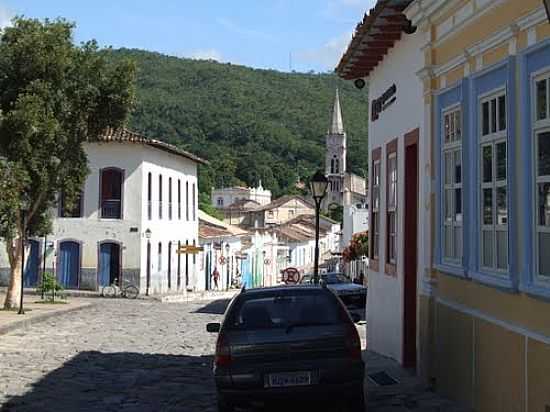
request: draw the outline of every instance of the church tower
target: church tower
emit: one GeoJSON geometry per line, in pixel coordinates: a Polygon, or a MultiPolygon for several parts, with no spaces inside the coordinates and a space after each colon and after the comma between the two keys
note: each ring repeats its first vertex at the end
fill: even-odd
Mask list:
{"type": "Polygon", "coordinates": [[[330,126],[327,133],[326,140],[326,175],[329,181],[329,185],[323,207],[326,211],[332,204],[343,206],[344,182],[346,171],[346,157],[347,153],[346,144],[346,134],[344,129],[338,89],[337,88],[333,108],[330,126]]]}

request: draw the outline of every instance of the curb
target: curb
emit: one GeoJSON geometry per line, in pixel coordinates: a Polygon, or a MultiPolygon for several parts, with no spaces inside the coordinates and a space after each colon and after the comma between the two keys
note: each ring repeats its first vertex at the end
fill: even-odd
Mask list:
{"type": "Polygon", "coordinates": [[[218,294],[194,294],[174,295],[162,296],[153,298],[162,303],[181,303],[201,301],[212,301],[222,299],[229,299],[233,298],[236,294],[240,293],[240,290],[235,290],[237,291],[222,292],[218,294]]]}
{"type": "Polygon", "coordinates": [[[17,321],[2,327],[0,327],[0,335],[4,335],[18,329],[25,328],[25,329],[37,323],[39,323],[56,316],[60,316],[65,314],[72,313],[97,305],[98,303],[94,302],[94,303],[89,302],[89,303],[80,306],[69,308],[65,310],[61,311],[55,311],[34,316],[34,317],[17,321]]]}

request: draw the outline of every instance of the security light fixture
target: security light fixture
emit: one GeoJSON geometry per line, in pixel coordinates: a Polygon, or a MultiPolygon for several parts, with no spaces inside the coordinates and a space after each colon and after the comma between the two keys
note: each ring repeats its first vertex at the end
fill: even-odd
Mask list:
{"type": "Polygon", "coordinates": [[[361,78],[359,78],[354,81],[355,88],[360,89],[360,90],[364,88],[366,84],[365,80],[361,78]]]}

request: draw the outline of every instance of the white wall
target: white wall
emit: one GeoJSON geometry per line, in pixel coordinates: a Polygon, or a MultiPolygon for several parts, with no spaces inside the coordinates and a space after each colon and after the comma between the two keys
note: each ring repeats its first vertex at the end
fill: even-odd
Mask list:
{"type": "MultiPolygon", "coordinates": [[[[142,190],[144,194],[144,200],[141,204],[142,222],[142,233],[149,229],[152,233],[150,241],[152,245],[151,264],[152,292],[156,293],[168,291],[168,244],[172,241],[172,291],[176,290],[177,282],[177,262],[178,256],[176,252],[178,241],[183,245],[187,244],[192,245],[194,240],[198,246],[198,197],[197,164],[191,161],[153,148],[145,148],[143,154],[143,179],[142,190]],[[152,220],[148,219],[148,204],[147,197],[149,172],[152,176],[152,220]],[[162,219],[159,218],[159,175],[163,176],[162,183],[163,194],[162,207],[162,219]],[[168,212],[169,194],[169,177],[172,177],[172,218],[170,221],[168,212]],[[178,216],[178,179],[181,183],[181,220],[178,216]],[[158,270],[158,243],[162,242],[162,270],[158,270]],[[189,213],[187,217],[186,183],[188,183],[189,193],[188,199],[189,205],[189,213]],[[193,202],[193,184],[195,188],[194,205],[193,202]]],[[[181,255],[180,267],[181,273],[181,289],[185,289],[186,260],[188,263],[188,287],[192,289],[197,280],[198,257],[191,255],[181,255]]],[[[146,247],[147,241],[143,236],[142,241],[142,264],[141,281],[145,286],[146,276],[146,247]]]]}
{"type": "MultiPolygon", "coordinates": [[[[376,148],[382,147],[381,166],[381,183],[380,252],[379,271],[369,270],[368,276],[369,292],[367,307],[367,334],[369,338],[369,348],[400,361],[402,357],[403,325],[403,262],[404,238],[403,234],[404,216],[404,134],[420,127],[419,149],[422,153],[425,138],[423,128],[424,110],[422,85],[416,74],[423,64],[423,55],[420,48],[423,43],[423,36],[418,32],[412,35],[404,34],[402,38],[371,74],[369,80],[369,100],[378,98],[395,83],[397,87],[396,102],[381,113],[378,120],[369,123],[369,157],[376,148]],[[398,204],[397,225],[398,237],[397,276],[393,277],[385,274],[386,248],[386,221],[385,217],[386,199],[386,144],[398,137],[398,204]]],[[[419,210],[425,202],[421,194],[419,201],[419,210]]],[[[422,173],[422,162],[418,170],[422,173]]],[[[371,158],[368,165],[372,165],[371,158]]]]}

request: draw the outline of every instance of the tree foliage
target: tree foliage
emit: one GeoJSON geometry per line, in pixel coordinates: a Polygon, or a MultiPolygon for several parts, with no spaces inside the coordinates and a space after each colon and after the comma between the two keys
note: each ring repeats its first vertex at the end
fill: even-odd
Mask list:
{"type": "Polygon", "coordinates": [[[360,259],[364,256],[368,256],[368,232],[365,231],[360,233],[354,234],[351,240],[349,245],[344,249],[343,254],[344,261],[349,262],[360,259]]]}
{"type": "MultiPolygon", "coordinates": [[[[63,19],[42,21],[34,19],[14,18],[12,27],[4,28],[0,38],[0,154],[4,175],[10,177],[1,184],[7,188],[0,197],[0,211],[10,210],[9,218],[0,223],[0,234],[6,241],[10,262],[16,262],[14,254],[19,252],[12,241],[21,235],[23,226],[29,236],[44,234],[50,230],[51,218],[49,212],[55,204],[57,193],[64,192],[66,207],[71,207],[77,198],[88,172],[86,155],[82,143],[96,139],[108,127],[119,127],[123,125],[134,102],[135,66],[126,59],[115,63],[106,60],[94,40],[76,47],[72,34],[75,26],[63,19]],[[24,204],[27,211],[24,223],[19,213],[24,204]]],[[[15,274],[12,266],[11,292],[15,274]]],[[[8,293],[6,306],[13,296],[8,293]]]]}
{"type": "Polygon", "coordinates": [[[109,58],[115,61],[128,58],[135,59],[138,68],[137,107],[130,120],[131,127],[147,135],[168,141],[211,160],[211,166],[201,167],[200,191],[209,194],[212,186],[255,185],[261,180],[264,187],[271,189],[276,196],[292,192],[299,180],[307,180],[318,167],[324,167],[325,155],[325,136],[329,125],[336,86],[340,89],[345,126],[348,133],[348,163],[352,171],[362,175],[367,163],[367,129],[368,107],[366,90],[357,90],[351,83],[342,81],[332,74],[283,73],[270,70],[259,70],[230,64],[184,59],[138,50],[122,49],[108,52],[109,58]]]}

